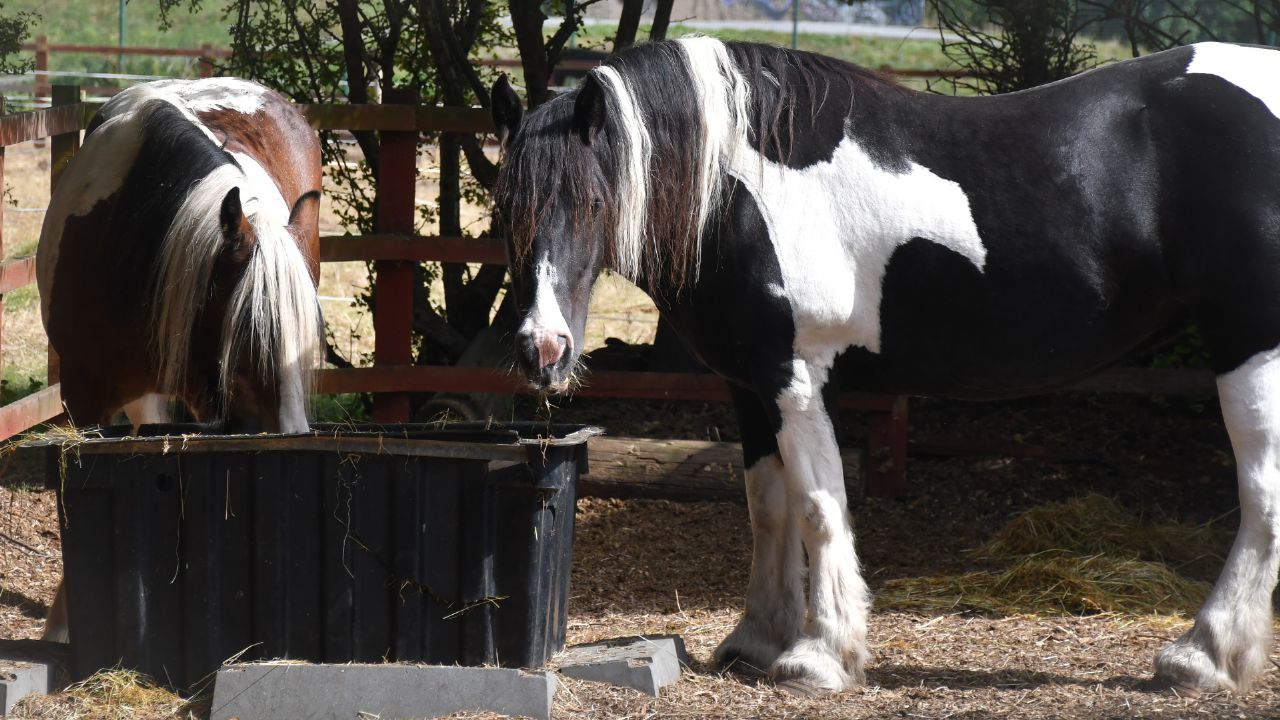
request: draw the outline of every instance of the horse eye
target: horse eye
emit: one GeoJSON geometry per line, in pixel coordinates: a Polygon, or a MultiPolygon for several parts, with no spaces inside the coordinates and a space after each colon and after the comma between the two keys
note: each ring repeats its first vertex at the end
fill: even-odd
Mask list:
{"type": "Polygon", "coordinates": [[[603,206],[602,200],[598,198],[593,198],[590,207],[592,215],[594,216],[598,215],[601,210],[603,206]]]}

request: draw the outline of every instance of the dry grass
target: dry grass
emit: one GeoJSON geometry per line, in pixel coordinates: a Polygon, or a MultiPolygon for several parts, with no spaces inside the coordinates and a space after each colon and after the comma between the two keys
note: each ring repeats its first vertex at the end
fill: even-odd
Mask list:
{"type": "Polygon", "coordinates": [[[1118,612],[1142,615],[1162,615],[1191,613],[1202,604],[1209,590],[1208,583],[1186,579],[1160,563],[1098,555],[1083,557],[1074,554],[1050,554],[1022,557],[1010,567],[999,572],[979,571],[951,576],[894,579],[886,582],[877,600],[880,607],[926,612],[977,611],[994,615],[1026,615],[1079,614],[1118,612]]]}
{"type": "Polygon", "coordinates": [[[881,607],[930,612],[969,610],[998,615],[1120,613],[1157,616],[1191,614],[1203,603],[1209,589],[1208,583],[1185,578],[1167,563],[1183,565],[1210,557],[1204,550],[1218,545],[1218,531],[1209,525],[1143,521],[1124,511],[1115,501],[1096,493],[1029,509],[1012,520],[977,551],[977,557],[1000,562],[1001,568],[935,577],[898,578],[886,582],[878,600],[881,607]]]}
{"type": "Polygon", "coordinates": [[[1083,497],[1033,508],[1021,514],[993,536],[980,551],[981,555],[991,558],[1006,558],[1060,551],[1083,555],[1105,554],[1110,556],[1139,559],[1181,566],[1207,559],[1222,560],[1207,554],[1205,549],[1220,546],[1221,532],[1211,524],[1196,525],[1167,519],[1156,521],[1139,518],[1127,512],[1115,501],[1103,495],[1092,493],[1083,497]]]}
{"type": "Polygon", "coordinates": [[[208,703],[206,699],[188,700],[156,685],[151,679],[132,671],[117,668],[101,671],[54,696],[36,695],[23,700],[10,716],[18,718],[59,718],[63,720],[95,719],[108,720],[149,720],[208,717],[208,703]]]}

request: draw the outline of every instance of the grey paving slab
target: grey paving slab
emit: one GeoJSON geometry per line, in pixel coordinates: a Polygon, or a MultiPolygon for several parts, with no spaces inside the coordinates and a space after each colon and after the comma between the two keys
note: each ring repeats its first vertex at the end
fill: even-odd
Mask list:
{"type": "Polygon", "coordinates": [[[687,658],[682,638],[672,635],[668,636],[630,637],[574,646],[568,649],[557,660],[558,671],[567,676],[632,688],[656,697],[661,688],[674,682],[679,678],[682,664],[687,658]]]}
{"type": "Polygon", "coordinates": [[[549,719],[555,687],[554,673],[498,668],[403,665],[399,664],[343,665],[278,662],[229,665],[218,671],[212,704],[211,720],[256,720],[262,718],[287,718],[299,720],[354,720],[358,718],[432,718],[463,711],[489,711],[516,717],[549,719]]]}
{"type": "Polygon", "coordinates": [[[59,690],[65,685],[69,648],[67,644],[33,640],[2,640],[0,644],[0,713],[7,716],[18,701],[30,694],[44,694],[59,690]]]}

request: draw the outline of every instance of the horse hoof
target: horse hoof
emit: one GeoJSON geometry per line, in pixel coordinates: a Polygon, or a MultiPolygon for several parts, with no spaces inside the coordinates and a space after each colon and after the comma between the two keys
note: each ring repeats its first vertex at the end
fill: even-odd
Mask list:
{"type": "Polygon", "coordinates": [[[744,618],[716,649],[714,655],[717,666],[722,670],[727,670],[751,676],[766,676],[770,667],[781,653],[783,649],[769,639],[769,634],[754,622],[744,618]]]}
{"type": "Polygon", "coordinates": [[[1153,693],[1171,693],[1179,697],[1190,698],[1201,695],[1202,689],[1179,682],[1163,676],[1157,675],[1138,684],[1137,689],[1141,691],[1153,693]]]}
{"type": "Polygon", "coordinates": [[[823,687],[809,680],[802,678],[790,678],[777,683],[776,687],[793,696],[803,698],[814,698],[834,692],[834,691],[823,687]]]}
{"type": "Polygon", "coordinates": [[[771,676],[779,683],[801,683],[822,689],[826,692],[837,692],[857,687],[863,684],[862,667],[856,655],[848,659],[848,665],[829,648],[814,638],[805,638],[800,641],[778,659],[771,668],[771,676]]]}
{"type": "Polygon", "coordinates": [[[763,678],[768,676],[767,669],[753,662],[743,655],[735,653],[728,653],[722,656],[717,652],[716,665],[721,672],[728,672],[753,678],[763,678]]]}

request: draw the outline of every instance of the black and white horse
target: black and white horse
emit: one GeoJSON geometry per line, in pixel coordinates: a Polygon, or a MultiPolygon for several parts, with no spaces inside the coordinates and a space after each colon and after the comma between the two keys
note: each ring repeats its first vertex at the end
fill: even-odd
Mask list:
{"type": "Polygon", "coordinates": [[[731,382],[742,431],[754,548],[745,614],[717,652],[720,661],[741,660],[798,684],[838,690],[863,682],[869,595],[855,553],[838,451],[824,393],[834,386],[864,390],[976,398],[1022,395],[1060,386],[1147,347],[1194,318],[1207,338],[1239,470],[1241,527],[1221,577],[1191,630],[1156,656],[1157,678],[1190,689],[1245,688],[1267,665],[1280,533],[1280,51],[1218,44],[1196,45],[1104,67],[1039,89],[989,98],[955,98],[913,92],[843,62],[772,47],[689,38],[637,47],[595,70],[578,90],[550,101],[524,118],[509,85],[494,86],[494,116],[507,148],[497,207],[511,227],[513,273],[524,314],[517,352],[535,388],[565,390],[581,351],[588,296],[600,269],[609,267],[645,287],[703,361],[731,382]]]}

